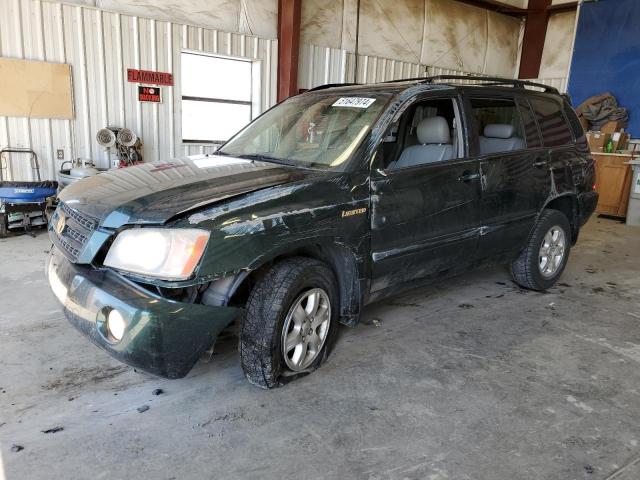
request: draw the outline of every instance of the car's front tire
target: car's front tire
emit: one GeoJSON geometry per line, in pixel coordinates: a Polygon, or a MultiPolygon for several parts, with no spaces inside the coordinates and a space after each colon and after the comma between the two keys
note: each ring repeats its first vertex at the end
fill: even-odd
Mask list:
{"type": "Polygon", "coordinates": [[[547,209],[542,212],[526,245],[518,257],[511,265],[512,278],[519,285],[528,289],[541,291],[552,287],[560,277],[566,265],[569,256],[571,245],[571,228],[567,217],[559,210],[547,209]]]}
{"type": "Polygon", "coordinates": [[[9,235],[8,222],[8,215],[4,213],[0,213],[0,238],[5,238],[9,235]]]}
{"type": "Polygon", "coordinates": [[[335,277],[330,268],[320,261],[304,257],[292,257],[277,263],[259,279],[249,295],[241,327],[240,348],[241,363],[245,375],[249,382],[263,388],[274,388],[290,380],[314,371],[326,359],[338,327],[338,296],[335,277]]]}

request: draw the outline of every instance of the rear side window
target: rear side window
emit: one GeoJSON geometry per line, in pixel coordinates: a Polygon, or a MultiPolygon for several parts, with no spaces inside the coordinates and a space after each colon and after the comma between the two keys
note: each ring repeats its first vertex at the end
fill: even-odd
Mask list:
{"type": "Polygon", "coordinates": [[[471,103],[473,119],[479,142],[479,154],[484,155],[525,149],[525,145],[522,121],[513,99],[496,99],[472,98],[471,103]]]}
{"type": "Polygon", "coordinates": [[[569,103],[565,101],[564,104],[564,111],[566,116],[573,131],[575,139],[583,137],[585,133],[583,127],[580,123],[576,114],[572,107],[569,103]]]}
{"type": "Polygon", "coordinates": [[[534,114],[526,100],[520,99],[519,98],[518,105],[523,122],[525,139],[528,147],[531,148],[537,148],[542,147],[542,143],[535,118],[534,114]]]}
{"type": "Polygon", "coordinates": [[[543,142],[545,147],[553,147],[573,144],[573,139],[570,128],[562,111],[562,103],[551,99],[535,97],[529,99],[534,110],[542,134],[543,142]]]}

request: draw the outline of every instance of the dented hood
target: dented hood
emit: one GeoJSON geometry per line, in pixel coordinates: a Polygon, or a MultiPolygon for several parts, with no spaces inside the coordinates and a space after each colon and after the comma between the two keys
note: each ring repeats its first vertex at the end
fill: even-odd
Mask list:
{"type": "Polygon", "coordinates": [[[260,189],[299,180],[308,175],[310,171],[269,163],[224,156],[212,155],[179,159],[163,162],[154,162],[107,172],[83,179],[65,188],[58,197],[70,207],[100,220],[102,227],[117,228],[125,224],[161,224],[182,213],[232,197],[260,189]]]}

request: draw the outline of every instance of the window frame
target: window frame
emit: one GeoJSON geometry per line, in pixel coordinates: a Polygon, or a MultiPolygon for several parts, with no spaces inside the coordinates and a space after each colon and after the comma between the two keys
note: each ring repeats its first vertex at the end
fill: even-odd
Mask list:
{"type": "Polygon", "coordinates": [[[545,143],[545,139],[538,115],[538,114],[533,104],[532,99],[537,99],[543,101],[554,103],[557,103],[554,97],[547,95],[537,94],[539,95],[531,95],[527,96],[527,101],[534,115],[538,128],[543,148],[548,149],[557,149],[566,148],[574,146],[577,140],[575,133],[565,111],[564,99],[561,96],[558,100],[559,104],[559,110],[562,117],[569,132],[571,138],[570,142],[560,145],[548,145],[545,143]]]}
{"type": "Polygon", "coordinates": [[[525,128],[523,112],[523,109],[527,108],[532,116],[536,129],[540,146],[537,147],[533,146],[529,146],[526,137],[526,133],[524,139],[528,149],[533,150],[544,149],[549,148],[544,146],[544,143],[540,126],[538,120],[537,116],[529,100],[529,95],[522,94],[516,96],[516,103],[522,119],[523,124],[523,128],[525,128]]]}
{"type": "MultiPolygon", "coordinates": [[[[529,147],[524,130],[524,121],[520,107],[518,102],[519,98],[511,92],[500,92],[499,94],[483,92],[479,91],[475,91],[468,94],[469,121],[474,125],[473,131],[469,131],[469,135],[473,137],[469,139],[469,143],[475,145],[475,157],[480,158],[485,158],[495,156],[503,156],[515,153],[522,152],[531,148],[539,148],[537,147],[529,147]],[[524,148],[515,150],[508,150],[501,152],[488,153],[482,154],[480,151],[480,134],[479,125],[476,125],[476,118],[473,112],[474,108],[472,104],[473,100],[504,101],[508,101],[512,102],[515,111],[520,123],[522,136],[522,140],[524,144],[524,148]]],[[[539,128],[535,114],[531,108],[534,118],[539,133],[539,128]]],[[[540,139],[542,143],[541,135],[540,139]]]]}
{"type": "MultiPolygon", "coordinates": [[[[454,116],[458,121],[459,125],[458,132],[458,139],[460,152],[457,158],[409,166],[396,169],[390,169],[389,166],[394,162],[398,160],[399,156],[385,165],[379,157],[384,155],[376,155],[378,165],[376,168],[388,175],[392,175],[402,172],[410,171],[455,163],[469,160],[471,158],[468,130],[468,122],[469,120],[465,114],[466,108],[465,99],[460,92],[452,93],[445,93],[438,91],[437,93],[431,92],[419,94],[407,100],[404,104],[399,107],[397,112],[386,127],[383,135],[377,150],[381,149],[385,139],[389,134],[389,129],[405,115],[412,108],[417,104],[425,102],[434,101],[448,100],[452,101],[454,116]]],[[[400,156],[404,148],[398,152],[400,156]]]]}
{"type": "MultiPolygon", "coordinates": [[[[249,100],[235,100],[212,97],[205,97],[186,95],[182,94],[182,82],[180,85],[181,89],[180,96],[180,142],[184,145],[192,146],[197,145],[212,146],[221,146],[236,135],[234,134],[227,139],[223,140],[189,139],[184,137],[183,124],[183,102],[188,101],[249,106],[249,124],[260,114],[260,79],[261,61],[243,57],[239,57],[186,49],[180,50],[180,74],[182,79],[182,61],[183,55],[196,55],[205,57],[236,61],[249,63],[251,67],[251,91],[249,100]]],[[[244,128],[243,126],[236,134],[244,128]]]]}

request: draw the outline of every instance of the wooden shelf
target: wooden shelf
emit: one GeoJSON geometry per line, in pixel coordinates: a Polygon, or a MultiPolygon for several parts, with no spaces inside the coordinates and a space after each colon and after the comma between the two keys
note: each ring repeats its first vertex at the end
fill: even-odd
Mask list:
{"type": "Polygon", "coordinates": [[[599,152],[592,152],[596,166],[596,189],[599,194],[599,200],[595,211],[599,214],[607,215],[624,218],[627,213],[632,176],[632,172],[627,160],[635,156],[628,154],[606,153],[599,152]]]}

